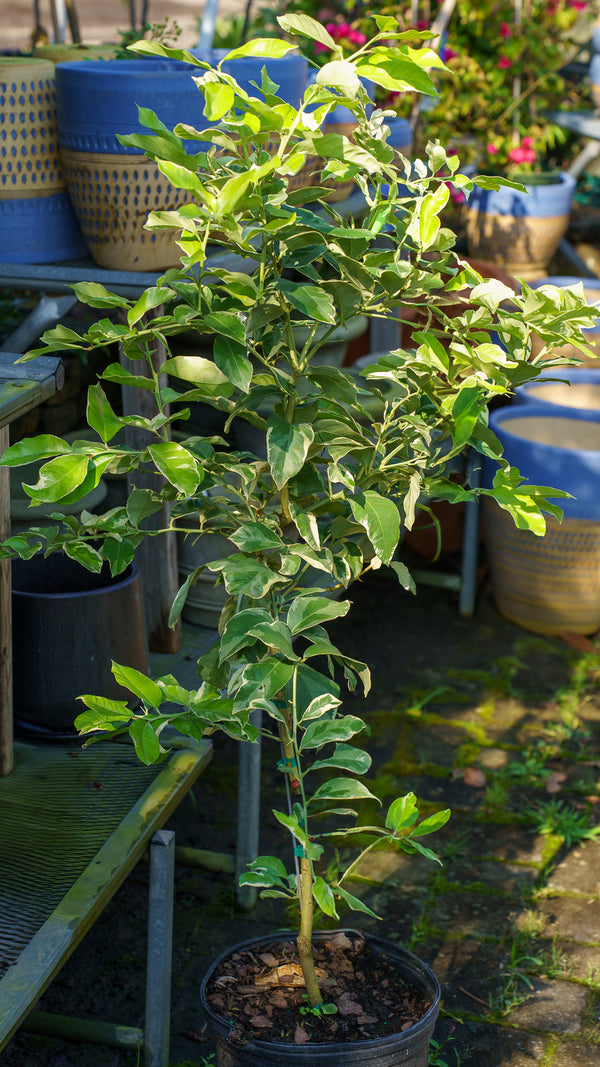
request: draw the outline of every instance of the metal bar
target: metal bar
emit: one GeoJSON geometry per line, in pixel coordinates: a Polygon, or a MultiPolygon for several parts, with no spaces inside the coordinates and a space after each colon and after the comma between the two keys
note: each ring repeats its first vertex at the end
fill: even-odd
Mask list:
{"type": "Polygon", "coordinates": [[[62,1037],[75,1042],[101,1044],[119,1048],[140,1049],[143,1045],[144,1031],[138,1028],[117,1025],[106,1022],[53,1014],[44,1012],[32,1012],[23,1022],[21,1029],[26,1032],[39,1035],[62,1037]]]}
{"type": "MultiPolygon", "coordinates": [[[[258,856],[259,844],[261,752],[260,734],[257,743],[239,742],[238,787],[238,811],[236,857],[235,869],[236,881],[245,870],[248,864],[258,856]]],[[[254,886],[237,886],[237,898],[242,907],[251,908],[256,903],[257,891],[254,886]]],[[[262,710],[252,712],[250,721],[260,731],[262,721],[262,710]]]]}
{"type": "Polygon", "coordinates": [[[175,846],[175,860],[176,864],[193,868],[198,868],[226,874],[235,874],[235,861],[233,855],[189,847],[175,846]]]}
{"type": "Polygon", "coordinates": [[[29,347],[46,329],[55,324],[72,308],[77,301],[76,297],[72,294],[68,296],[56,297],[50,297],[43,295],[36,307],[10,336],[0,346],[0,351],[16,353],[24,353],[29,347]]]}
{"type": "MultiPolygon", "coordinates": [[[[479,499],[475,497],[465,503],[460,591],[459,602],[459,612],[462,617],[471,617],[474,611],[476,598],[479,536],[479,499]]],[[[480,486],[481,470],[481,460],[480,456],[471,451],[468,458],[467,467],[467,480],[470,487],[474,490],[480,486]]]]}
{"type": "Polygon", "coordinates": [[[208,740],[175,752],[153,783],[144,793],[99,850],[93,860],[0,981],[2,1016],[0,1023],[0,1050],[19,1027],[32,1006],[46,989],[145,851],[154,832],[163,825],[211,758],[212,746],[208,740]]]}
{"type": "Polygon", "coordinates": [[[172,952],[174,885],[175,835],[172,831],[160,830],[153,835],[150,852],[150,875],[146,985],[145,1040],[145,1057],[146,1067],[169,1067],[172,952]]]}

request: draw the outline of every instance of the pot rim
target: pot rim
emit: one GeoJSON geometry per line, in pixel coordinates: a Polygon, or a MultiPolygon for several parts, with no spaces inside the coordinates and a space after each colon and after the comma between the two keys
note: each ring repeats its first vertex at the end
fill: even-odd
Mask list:
{"type": "MultiPolygon", "coordinates": [[[[431,987],[427,991],[432,993],[432,1004],[424,1015],[409,1030],[357,1042],[309,1042],[301,1047],[309,1052],[324,1053],[333,1051],[337,1045],[351,1048],[353,1052],[377,1048],[385,1048],[404,1036],[413,1039],[418,1038],[437,1018],[441,997],[441,988],[438,980],[428,964],[402,945],[391,942],[369,933],[352,928],[345,928],[328,931],[314,931],[312,940],[319,940],[341,933],[363,938],[374,947],[384,952],[391,951],[400,954],[407,963],[415,963],[426,975],[431,987]]],[[[230,947],[218,956],[209,967],[201,982],[200,995],[203,1009],[210,1018],[217,1021],[220,1027],[227,1026],[230,1033],[235,1028],[226,1018],[213,1010],[206,1001],[206,988],[216,968],[234,952],[251,945],[260,945],[286,939],[296,943],[297,931],[284,930],[246,940],[230,947]]],[[[259,1051],[288,1052],[297,1046],[282,1042],[271,1042],[252,1037],[244,1046],[259,1051]]]]}
{"type": "Polygon", "coordinates": [[[596,424],[600,423],[600,410],[566,407],[556,404],[551,405],[547,404],[529,403],[500,408],[490,414],[490,426],[493,431],[500,430],[514,442],[523,442],[534,445],[537,450],[542,450],[548,453],[562,452],[571,454],[576,453],[584,457],[598,456],[598,450],[579,448],[566,448],[558,442],[551,445],[525,438],[510,429],[511,420],[528,418],[537,419],[562,419],[596,424]]]}
{"type": "Polygon", "coordinates": [[[96,589],[65,592],[38,592],[30,590],[21,590],[15,587],[14,582],[11,590],[12,596],[24,598],[56,602],[63,600],[77,599],[83,597],[91,597],[104,596],[112,593],[117,589],[125,589],[139,578],[139,565],[133,560],[121,574],[116,576],[109,584],[96,589]]]}

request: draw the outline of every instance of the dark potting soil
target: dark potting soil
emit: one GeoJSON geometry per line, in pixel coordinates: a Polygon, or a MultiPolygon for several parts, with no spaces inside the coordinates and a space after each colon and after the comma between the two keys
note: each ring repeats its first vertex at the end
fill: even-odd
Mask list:
{"type": "Polygon", "coordinates": [[[424,1016],[432,1003],[429,992],[403,977],[396,962],[377,950],[358,934],[340,932],[316,941],[313,951],[318,977],[325,1004],[333,1004],[337,1009],[336,1014],[314,1015],[308,1006],[297,950],[293,940],[277,941],[268,947],[244,948],[231,954],[218,966],[207,987],[207,1000],[212,1010],[232,1023],[231,1042],[243,1044],[252,1039],[301,1045],[311,1042],[325,1044],[362,1042],[407,1031],[424,1016]]]}

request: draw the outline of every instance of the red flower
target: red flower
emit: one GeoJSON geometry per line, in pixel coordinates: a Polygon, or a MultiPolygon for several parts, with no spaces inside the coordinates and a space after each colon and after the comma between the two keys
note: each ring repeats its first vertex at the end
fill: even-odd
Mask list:
{"type": "Polygon", "coordinates": [[[500,56],[497,65],[498,69],[507,69],[511,67],[511,62],[508,58],[504,56],[500,56]]]}
{"type": "Polygon", "coordinates": [[[506,22],[502,22],[500,28],[500,33],[503,38],[509,38],[512,34],[512,29],[506,22]]]}

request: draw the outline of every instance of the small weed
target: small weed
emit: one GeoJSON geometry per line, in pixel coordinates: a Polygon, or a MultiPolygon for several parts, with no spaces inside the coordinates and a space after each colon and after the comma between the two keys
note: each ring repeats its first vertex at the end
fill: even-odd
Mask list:
{"type": "Polygon", "coordinates": [[[452,1030],[450,1033],[443,1041],[439,1042],[432,1038],[430,1042],[430,1049],[428,1063],[430,1067],[460,1067],[461,1062],[461,1056],[455,1048],[445,1048],[454,1041],[452,1030]],[[452,1062],[446,1058],[450,1052],[453,1057],[452,1062]]]}
{"type": "Polygon", "coordinates": [[[547,920],[545,916],[541,913],[532,908],[530,908],[521,913],[518,919],[518,935],[521,940],[526,939],[530,939],[540,935],[544,931],[547,920]]]}
{"type": "Polygon", "coordinates": [[[566,846],[570,847],[585,840],[592,840],[600,835],[600,827],[592,827],[587,813],[578,811],[555,798],[541,804],[532,812],[530,817],[536,832],[542,835],[557,835],[562,837],[566,846]]]}
{"type": "Polygon", "coordinates": [[[503,988],[496,996],[490,999],[490,1007],[492,1011],[505,1015],[521,1005],[529,996],[533,989],[532,975],[539,974],[543,970],[544,960],[542,955],[531,955],[527,950],[531,939],[518,933],[511,945],[508,959],[500,965],[503,975],[503,988]]]}

